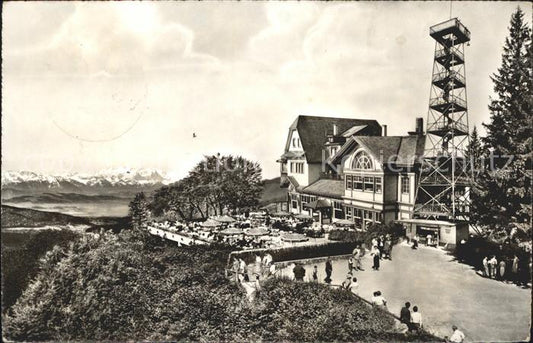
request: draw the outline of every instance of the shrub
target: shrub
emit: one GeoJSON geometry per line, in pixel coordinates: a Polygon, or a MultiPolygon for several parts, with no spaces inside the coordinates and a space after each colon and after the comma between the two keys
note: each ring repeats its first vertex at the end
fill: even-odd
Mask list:
{"type": "Polygon", "coordinates": [[[399,239],[405,235],[403,227],[401,224],[393,223],[386,224],[373,223],[369,227],[365,233],[364,238],[364,243],[370,248],[372,239],[382,236],[390,235],[392,239],[392,243],[395,244],[397,243],[399,239]]]}
{"type": "Polygon", "coordinates": [[[336,229],[338,230],[332,230],[329,234],[329,240],[337,241],[341,241],[352,242],[360,243],[364,241],[364,233],[355,231],[341,230],[336,229]]]}
{"type": "MultiPolygon", "coordinates": [[[[2,245],[2,308],[3,312],[7,311],[16,301],[20,296],[31,278],[35,277],[38,271],[38,261],[44,254],[55,246],[66,247],[71,242],[81,237],[78,233],[68,230],[44,230],[34,233],[22,232],[10,233],[13,240],[21,241],[21,237],[26,237],[25,242],[21,242],[14,247],[6,247],[3,240],[2,245]]],[[[5,233],[2,233],[2,238],[4,238],[5,233]]]]}

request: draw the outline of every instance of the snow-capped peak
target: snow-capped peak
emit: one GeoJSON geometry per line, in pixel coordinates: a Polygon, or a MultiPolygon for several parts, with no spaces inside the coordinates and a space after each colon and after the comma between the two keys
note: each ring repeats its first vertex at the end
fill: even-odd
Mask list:
{"type": "Polygon", "coordinates": [[[26,183],[46,184],[51,187],[59,186],[62,183],[69,183],[80,184],[88,186],[125,186],[146,185],[167,184],[173,181],[166,176],[165,173],[155,169],[140,169],[138,170],[126,168],[116,168],[112,169],[107,169],[93,174],[85,173],[72,173],[51,175],[27,171],[2,171],[1,176],[1,182],[3,187],[5,186],[26,183]]]}

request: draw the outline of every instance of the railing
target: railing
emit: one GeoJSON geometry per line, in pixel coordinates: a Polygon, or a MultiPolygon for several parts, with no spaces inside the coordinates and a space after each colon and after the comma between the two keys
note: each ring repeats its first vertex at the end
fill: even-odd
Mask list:
{"type": "Polygon", "coordinates": [[[427,131],[440,131],[455,130],[467,133],[468,129],[466,125],[462,123],[456,121],[452,121],[451,124],[444,120],[440,120],[428,125],[427,131]]]}
{"type": "Polygon", "coordinates": [[[459,49],[455,47],[452,47],[447,49],[445,48],[441,49],[436,51],[435,56],[437,58],[445,57],[445,56],[453,54],[457,55],[462,60],[464,60],[464,56],[463,52],[459,49]]]}
{"type": "Polygon", "coordinates": [[[443,79],[450,78],[450,79],[454,78],[456,79],[463,84],[465,84],[465,79],[463,75],[459,73],[454,71],[450,71],[450,72],[445,71],[433,75],[433,82],[440,81],[445,80],[443,79]]]}
{"type": "Polygon", "coordinates": [[[461,33],[463,33],[466,37],[470,38],[470,32],[457,18],[453,18],[455,19],[448,20],[430,27],[430,34],[434,34],[440,31],[454,27],[457,27],[461,33]]]}
{"type": "Polygon", "coordinates": [[[464,108],[467,106],[466,101],[461,98],[457,96],[451,95],[449,95],[447,99],[446,99],[442,97],[438,97],[430,99],[430,106],[434,106],[450,104],[456,104],[464,108]]]}
{"type": "Polygon", "coordinates": [[[160,228],[156,228],[152,226],[148,226],[148,230],[150,234],[158,236],[164,239],[170,240],[178,243],[184,245],[189,245],[194,244],[202,245],[209,244],[209,242],[198,237],[193,237],[188,234],[184,233],[178,233],[170,231],[165,230],[160,228]]]}
{"type": "Polygon", "coordinates": [[[451,214],[450,210],[444,205],[440,204],[428,204],[424,205],[416,205],[415,208],[415,212],[420,213],[428,213],[447,214],[445,215],[451,214]]]}

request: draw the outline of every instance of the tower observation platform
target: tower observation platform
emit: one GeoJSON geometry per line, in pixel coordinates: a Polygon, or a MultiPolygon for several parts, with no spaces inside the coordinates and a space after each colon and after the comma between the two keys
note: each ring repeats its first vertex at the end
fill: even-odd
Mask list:
{"type": "Polygon", "coordinates": [[[469,140],[464,47],[470,40],[470,32],[456,17],[430,27],[429,34],[435,41],[435,49],[426,132],[426,143],[414,214],[415,218],[440,220],[463,221],[468,221],[470,205],[470,180],[466,166],[465,155],[469,140]]]}

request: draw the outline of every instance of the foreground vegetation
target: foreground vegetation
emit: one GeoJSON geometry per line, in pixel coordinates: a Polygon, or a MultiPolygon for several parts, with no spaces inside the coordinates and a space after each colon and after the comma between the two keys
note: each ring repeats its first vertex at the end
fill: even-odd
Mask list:
{"type": "Polygon", "coordinates": [[[196,340],[209,341],[232,340],[312,341],[321,340],[364,341],[420,339],[426,341],[428,337],[406,337],[393,331],[392,319],[373,309],[347,292],[332,290],[323,285],[295,283],[287,280],[270,280],[265,283],[255,302],[250,304],[240,289],[224,277],[224,268],[229,251],[222,247],[178,247],[155,238],[147,237],[141,238],[128,232],[116,235],[84,236],[67,248],[56,247],[45,255],[40,265],[40,271],[24,292],[9,314],[4,316],[3,334],[9,339],[38,341],[47,340],[196,340]]]}

